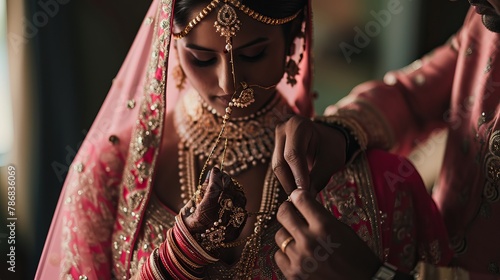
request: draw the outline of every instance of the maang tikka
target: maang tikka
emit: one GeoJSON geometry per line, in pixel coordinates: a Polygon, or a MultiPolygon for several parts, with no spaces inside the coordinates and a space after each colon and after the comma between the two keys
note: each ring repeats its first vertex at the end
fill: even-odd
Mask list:
{"type": "Polygon", "coordinates": [[[225,3],[219,10],[217,14],[217,21],[215,21],[214,26],[216,28],[216,32],[220,33],[220,35],[226,38],[226,42],[225,49],[226,52],[230,52],[232,49],[232,37],[236,35],[236,32],[240,30],[241,23],[237,16],[237,14],[233,7],[225,3]]]}

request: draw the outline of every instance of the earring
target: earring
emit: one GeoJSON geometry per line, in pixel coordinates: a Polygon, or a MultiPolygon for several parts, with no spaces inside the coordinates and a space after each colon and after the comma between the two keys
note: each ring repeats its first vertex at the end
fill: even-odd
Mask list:
{"type": "Polygon", "coordinates": [[[238,98],[234,98],[233,97],[232,102],[235,107],[244,108],[248,107],[250,105],[255,102],[254,94],[254,90],[248,86],[245,82],[241,82],[243,89],[240,94],[238,98]]]}
{"type": "Polygon", "coordinates": [[[176,88],[180,90],[184,89],[184,85],[186,78],[185,72],[183,70],[181,66],[182,65],[178,65],[174,67],[173,72],[172,74],[175,81],[176,88]]]}
{"type": "Polygon", "coordinates": [[[292,87],[295,86],[297,82],[296,77],[299,73],[299,67],[297,63],[293,60],[291,56],[290,56],[287,63],[285,67],[285,71],[287,78],[287,84],[290,84],[292,87]]]}

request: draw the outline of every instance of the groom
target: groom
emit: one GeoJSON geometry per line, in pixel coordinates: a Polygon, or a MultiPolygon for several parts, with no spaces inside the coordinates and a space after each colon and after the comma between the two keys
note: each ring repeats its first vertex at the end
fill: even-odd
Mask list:
{"type": "MultiPolygon", "coordinates": [[[[468,0],[472,6],[461,30],[445,45],[437,49],[430,55],[404,69],[388,73],[382,82],[367,82],[355,88],[346,99],[330,109],[331,114],[344,113],[367,134],[369,148],[393,149],[396,153],[407,154],[414,146],[416,141],[426,137],[436,128],[446,128],[449,134],[446,146],[446,152],[440,175],[433,193],[433,197],[445,222],[455,255],[450,267],[437,267],[423,262],[420,266],[420,276],[427,279],[500,279],[500,51],[500,0],[468,0]]],[[[288,143],[276,150],[273,159],[273,166],[277,176],[289,194],[293,192],[292,201],[300,211],[311,211],[319,205],[309,193],[295,188],[318,190],[325,186],[334,171],[342,168],[352,154],[352,146],[356,139],[343,138],[317,123],[303,124],[309,120],[299,121],[292,119],[277,131],[276,140],[288,143]],[[337,153],[343,148],[346,156],[334,157],[326,155],[337,153]],[[311,169],[302,162],[313,162],[311,169]]],[[[364,245],[362,240],[337,220],[322,212],[315,216],[305,215],[309,226],[327,221],[336,242],[347,250],[338,249],[316,269],[324,275],[335,275],[340,279],[354,279],[353,274],[365,279],[408,279],[412,276],[402,274],[388,264],[383,264],[367,250],[360,249],[364,245]],[[356,250],[358,257],[355,262],[348,262],[356,250]]],[[[290,224],[286,229],[308,235],[308,228],[290,224]]],[[[288,211],[282,219],[297,220],[295,211],[288,211]]],[[[292,263],[283,263],[280,268],[284,271],[292,269],[292,263]]],[[[314,235],[307,242],[315,244],[314,235]]],[[[312,252],[303,252],[305,258],[312,252]]],[[[308,279],[315,279],[314,274],[308,279]]]]}

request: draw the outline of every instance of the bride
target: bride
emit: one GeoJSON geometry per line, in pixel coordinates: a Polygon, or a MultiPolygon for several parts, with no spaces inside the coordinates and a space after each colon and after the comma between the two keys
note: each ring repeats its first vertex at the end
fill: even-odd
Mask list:
{"type": "MultiPolygon", "coordinates": [[[[363,136],[351,134],[350,123],[331,117],[312,117],[311,74],[311,24],[310,1],[302,0],[245,1],[229,0],[200,1],[186,0],[155,0],[117,77],[106,100],[73,164],[73,171],[67,177],[37,272],[37,279],[200,279],[279,279],[301,275],[313,278],[341,276],[352,278],[380,277],[386,271],[398,275],[410,272],[419,260],[446,265],[450,256],[443,224],[417,173],[407,161],[380,151],[366,151],[363,136]],[[290,122],[311,127],[311,135],[303,135],[304,141],[313,137],[318,143],[317,154],[335,160],[320,169],[329,172],[329,179],[306,188],[306,182],[288,182],[279,174],[298,171],[283,169],[275,152],[288,143],[276,135],[290,122]],[[330,143],[343,143],[345,153],[337,154],[338,149],[329,149],[330,143]],[[352,248],[342,242],[360,238],[363,242],[352,248]],[[387,172],[400,176],[401,180],[385,181],[387,172]],[[365,270],[355,268],[358,262],[368,262],[370,269],[365,270]],[[345,169],[332,162],[348,162],[345,169]],[[347,265],[330,264],[340,259],[347,265]],[[298,190],[289,195],[297,186],[310,191],[298,190]]],[[[308,159],[300,159],[306,171],[315,165],[308,159]]]]}

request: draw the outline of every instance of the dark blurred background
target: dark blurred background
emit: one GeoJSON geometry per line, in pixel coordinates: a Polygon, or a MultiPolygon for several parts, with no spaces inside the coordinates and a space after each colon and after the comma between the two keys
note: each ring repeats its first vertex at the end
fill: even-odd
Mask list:
{"type": "MultiPolygon", "coordinates": [[[[8,229],[0,226],[0,279],[33,279],[63,181],[79,146],[97,113],[151,2],[144,0],[130,2],[114,0],[101,1],[95,0],[80,1],[68,0],[7,0],[0,4],[0,120],[0,206],[0,219],[5,222],[6,208],[6,165],[15,164],[17,172],[16,208],[18,220],[16,230],[17,272],[7,274],[5,264],[8,245],[5,238],[8,229]]],[[[461,26],[469,5],[466,0],[451,1],[443,0],[315,0],[313,5],[315,12],[315,89],[319,94],[315,109],[320,114],[327,105],[334,103],[348,93],[356,85],[369,79],[381,79],[386,71],[404,66],[446,41],[461,26]],[[354,46],[358,30],[365,31],[373,20],[381,26],[380,30],[373,29],[369,44],[357,53],[347,56],[340,46],[354,46]],[[399,2],[400,12],[380,22],[375,15],[386,14],[388,2],[399,2]]]]}

